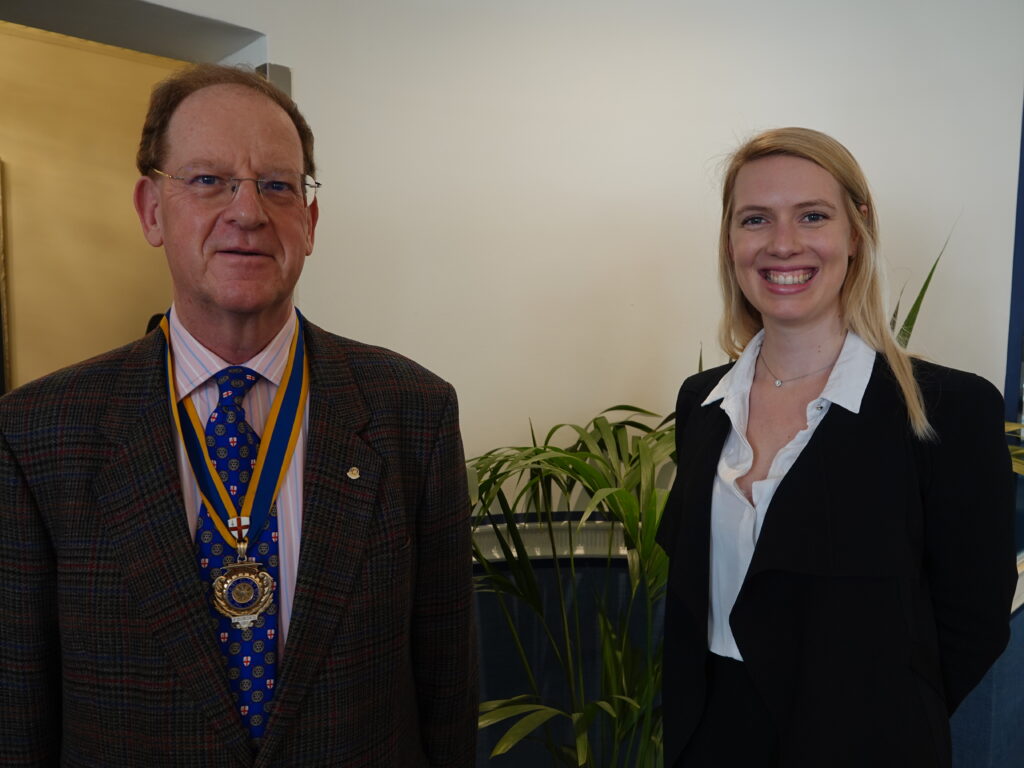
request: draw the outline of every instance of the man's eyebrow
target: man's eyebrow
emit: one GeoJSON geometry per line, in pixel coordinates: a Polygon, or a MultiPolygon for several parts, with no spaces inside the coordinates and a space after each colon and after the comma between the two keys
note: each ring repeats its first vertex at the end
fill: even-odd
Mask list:
{"type": "Polygon", "coordinates": [[[216,161],[205,158],[193,158],[183,163],[179,166],[181,169],[192,168],[217,168],[222,166],[222,164],[216,161]]]}
{"type": "MultiPolygon", "coordinates": [[[[229,165],[223,162],[205,158],[195,158],[184,163],[179,166],[179,170],[193,169],[210,170],[214,170],[223,175],[234,175],[235,172],[229,169],[229,165]]],[[[273,175],[292,174],[301,174],[301,172],[284,165],[270,165],[261,170],[259,174],[260,178],[268,177],[273,175]]]]}

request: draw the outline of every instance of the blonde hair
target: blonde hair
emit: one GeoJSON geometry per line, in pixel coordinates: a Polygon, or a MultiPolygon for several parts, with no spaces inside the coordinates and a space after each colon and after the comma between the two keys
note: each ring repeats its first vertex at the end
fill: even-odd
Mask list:
{"type": "Polygon", "coordinates": [[[896,343],[888,324],[882,298],[882,280],[877,253],[878,235],[877,217],[866,179],[856,160],[844,146],[826,134],[806,128],[786,127],[763,132],[746,141],[731,156],[723,178],[721,223],[719,245],[719,268],[724,307],[719,334],[720,345],[730,358],[736,358],[754,335],[763,327],[761,315],[742,293],[731,261],[730,228],[733,211],[735,182],[740,169],[751,161],[769,156],[792,156],[813,162],[831,174],[844,192],[845,211],[856,236],[856,250],[850,261],[840,295],[842,322],[885,358],[901,390],[913,431],[919,439],[935,436],[928,420],[920,389],[914,376],[910,356],[896,343]]]}

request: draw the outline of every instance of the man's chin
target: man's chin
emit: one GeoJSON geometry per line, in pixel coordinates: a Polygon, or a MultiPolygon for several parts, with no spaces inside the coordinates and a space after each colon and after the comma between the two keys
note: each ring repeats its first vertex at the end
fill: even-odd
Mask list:
{"type": "Polygon", "coordinates": [[[220,290],[206,301],[197,304],[196,308],[211,322],[226,322],[272,320],[286,318],[292,307],[292,294],[268,290],[267,284],[257,284],[251,285],[220,286],[220,290]]]}

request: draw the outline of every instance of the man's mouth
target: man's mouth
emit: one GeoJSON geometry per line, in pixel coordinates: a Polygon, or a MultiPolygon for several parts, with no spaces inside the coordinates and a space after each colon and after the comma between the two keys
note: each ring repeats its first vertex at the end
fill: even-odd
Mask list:
{"type": "Polygon", "coordinates": [[[265,255],[263,251],[250,250],[235,248],[218,249],[220,253],[241,255],[246,256],[260,256],[265,255]]]}
{"type": "Polygon", "coordinates": [[[801,285],[806,283],[816,274],[817,269],[811,268],[806,269],[781,271],[777,270],[761,270],[761,273],[765,280],[773,284],[780,285],[801,285]]]}

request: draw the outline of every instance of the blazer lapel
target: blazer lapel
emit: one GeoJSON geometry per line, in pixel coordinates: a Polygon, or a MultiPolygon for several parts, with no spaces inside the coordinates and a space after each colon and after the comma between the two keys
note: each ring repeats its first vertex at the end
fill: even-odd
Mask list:
{"type": "MultiPolygon", "coordinates": [[[[890,564],[899,559],[899,553],[889,552],[883,544],[887,538],[886,526],[901,526],[902,515],[887,510],[896,497],[880,488],[876,479],[894,467],[906,466],[906,411],[899,389],[882,357],[878,355],[858,414],[833,404],[803,451],[780,484],[769,507],[747,576],[748,581],[768,571],[777,570],[807,575],[826,575],[847,570],[851,565],[838,553],[859,550],[890,554],[883,562],[890,564]],[[876,481],[862,487],[861,479],[876,481]]],[[[865,570],[880,565],[863,562],[865,570]]]]}
{"type": "Polygon", "coordinates": [[[837,524],[843,515],[854,514],[864,517],[866,510],[856,508],[862,495],[856,485],[861,477],[874,477],[891,459],[878,451],[895,451],[897,456],[901,448],[901,426],[907,418],[901,400],[882,357],[878,355],[858,413],[853,413],[834,403],[779,486],[768,509],[746,579],[750,580],[767,571],[778,570],[808,575],[827,575],[835,568],[835,539],[837,524]],[[893,434],[891,440],[880,440],[877,435],[889,431],[893,434]],[[865,446],[876,446],[871,455],[865,455],[865,446]]]}
{"type": "Polygon", "coordinates": [[[221,656],[210,626],[210,615],[195,561],[195,551],[188,531],[178,471],[164,363],[165,344],[157,334],[141,340],[125,364],[102,422],[101,431],[113,447],[112,459],[96,477],[94,488],[98,504],[106,519],[111,543],[120,554],[125,580],[131,591],[127,598],[154,636],[162,642],[168,662],[205,714],[211,728],[218,732],[223,743],[245,764],[251,763],[252,753],[246,733],[232,703],[221,656]]]}
{"type": "Polygon", "coordinates": [[[832,447],[837,439],[850,435],[851,420],[857,417],[839,406],[833,405],[778,487],[767,510],[746,578],[746,582],[766,571],[777,570],[820,575],[828,572],[830,560],[830,518],[828,478],[829,473],[827,464],[835,454],[832,447]]]}
{"type": "Polygon", "coordinates": [[[306,341],[310,362],[311,380],[303,491],[302,538],[293,606],[274,707],[263,744],[257,756],[257,766],[268,765],[275,748],[296,717],[305,696],[333,642],[334,629],[361,574],[370,529],[374,521],[385,463],[359,433],[372,416],[342,355],[325,347],[326,333],[307,322],[306,341]]]}
{"type": "Polygon", "coordinates": [[[683,436],[683,455],[678,457],[680,462],[677,476],[681,478],[679,507],[669,513],[680,515],[680,526],[671,558],[683,566],[671,569],[669,588],[677,592],[688,609],[706,641],[707,633],[710,556],[710,515],[712,492],[718,461],[730,429],[730,420],[716,401],[708,405],[696,407],[685,428],[693,437],[683,436]]]}

